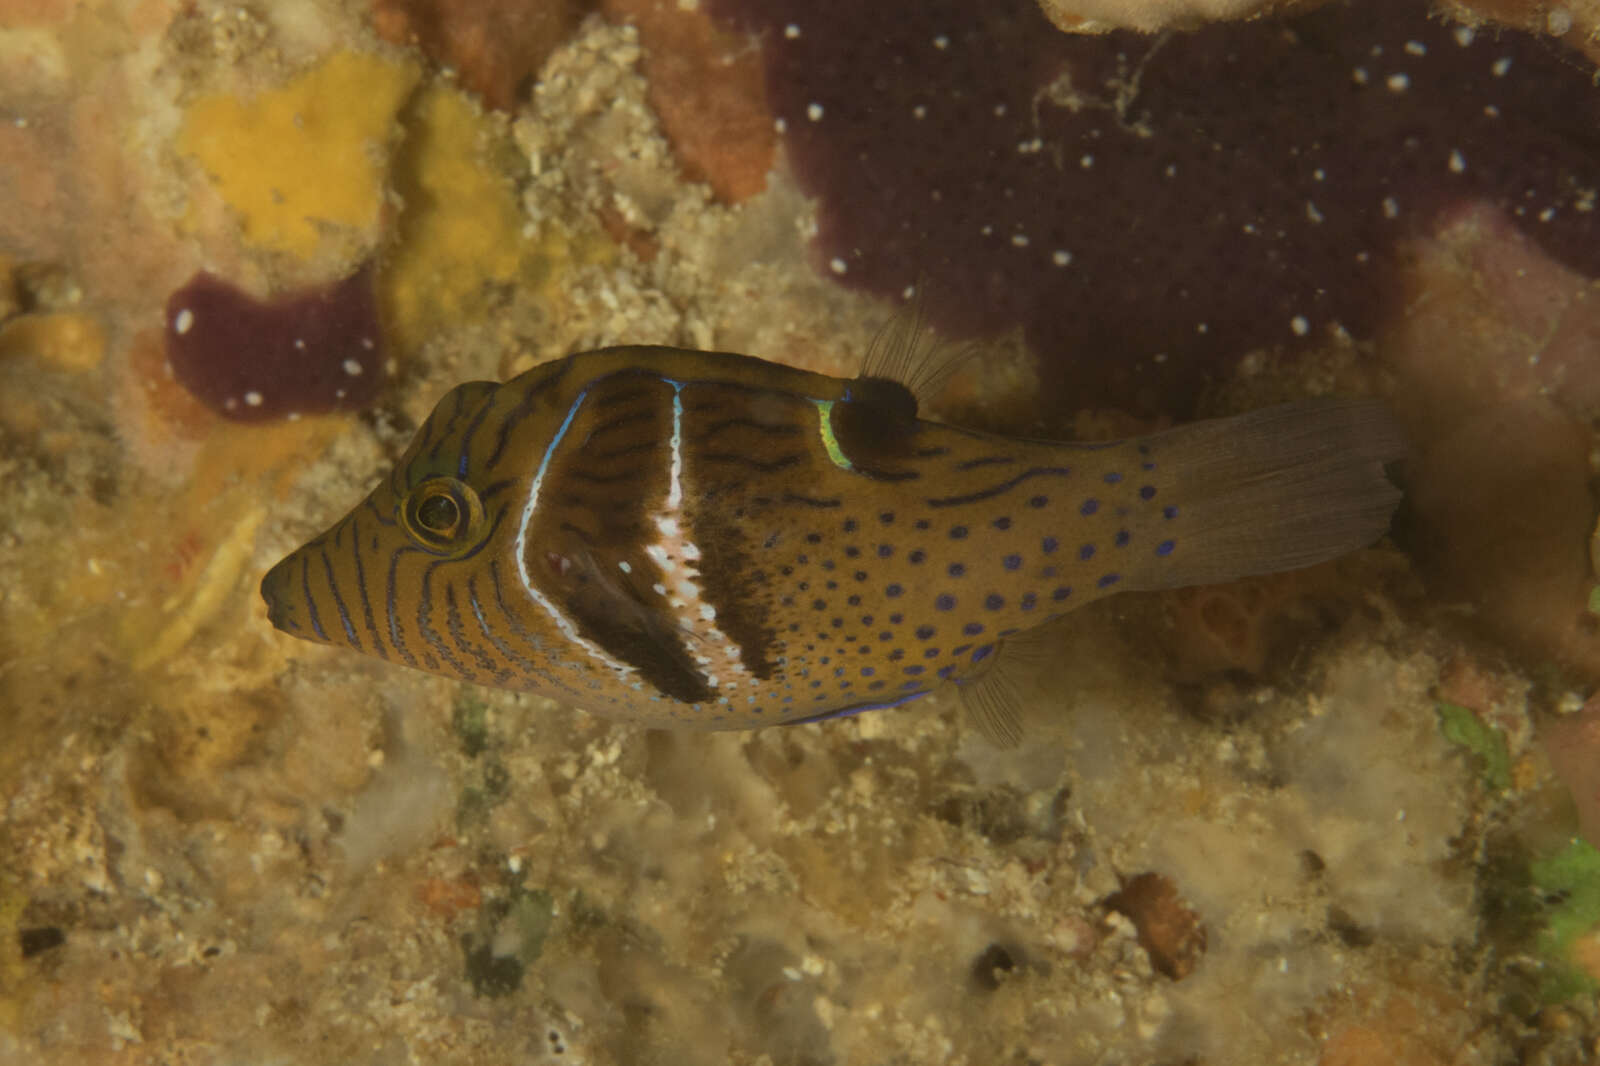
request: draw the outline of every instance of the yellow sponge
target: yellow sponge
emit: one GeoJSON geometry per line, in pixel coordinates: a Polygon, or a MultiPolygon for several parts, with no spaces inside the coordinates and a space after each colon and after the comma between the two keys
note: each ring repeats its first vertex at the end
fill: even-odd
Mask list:
{"type": "Polygon", "coordinates": [[[417,67],[349,51],[338,52],[280,88],[246,99],[227,94],[208,95],[193,102],[185,113],[177,141],[178,150],[197,159],[214,180],[223,199],[240,214],[245,240],[262,248],[310,259],[334,226],[363,230],[376,226],[383,199],[389,145],[399,133],[394,116],[412,92],[420,76],[417,67]]]}

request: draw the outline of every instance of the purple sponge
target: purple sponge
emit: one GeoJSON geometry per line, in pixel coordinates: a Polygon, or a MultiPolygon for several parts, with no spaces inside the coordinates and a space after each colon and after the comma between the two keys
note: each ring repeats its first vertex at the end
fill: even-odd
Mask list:
{"type": "Polygon", "coordinates": [[[1464,200],[1494,203],[1564,264],[1599,275],[1600,99],[1592,66],[1580,54],[1522,32],[1451,24],[1414,0],[1335,2],[1298,17],[1215,25],[1187,33],[1077,37],[1053,29],[1030,0],[711,0],[714,12],[763,38],[771,100],[802,188],[820,199],[819,256],[844,285],[891,297],[923,277],[932,287],[934,324],[963,336],[1021,327],[1040,358],[1044,385],[1058,403],[1183,412],[1203,379],[1252,348],[1309,344],[1335,326],[1367,339],[1398,296],[1397,241],[1427,231],[1442,211],[1464,200]]]}
{"type": "Polygon", "coordinates": [[[364,407],[373,401],[383,384],[385,367],[371,265],[340,281],[260,301],[209,272],[199,272],[169,297],[166,308],[166,346],[168,362],[177,381],[216,413],[237,421],[261,421],[364,407]]]}

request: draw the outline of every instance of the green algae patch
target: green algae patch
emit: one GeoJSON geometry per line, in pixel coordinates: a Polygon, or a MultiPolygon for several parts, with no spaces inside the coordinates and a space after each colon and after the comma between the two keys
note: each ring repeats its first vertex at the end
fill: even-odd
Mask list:
{"type": "Polygon", "coordinates": [[[451,726],[462,754],[469,759],[475,758],[486,750],[490,741],[488,707],[483,701],[469,694],[463,694],[452,711],[451,726]]]}
{"type": "Polygon", "coordinates": [[[1600,852],[1587,842],[1575,839],[1560,853],[1531,862],[1530,867],[1532,886],[1543,899],[1554,901],[1549,905],[1544,929],[1537,938],[1538,953],[1546,965],[1540,988],[1542,998],[1549,1003],[1562,1002],[1579,995],[1591,995],[1600,990],[1600,982],[1574,961],[1574,947],[1600,923],[1600,852]]]}
{"type": "Polygon", "coordinates": [[[461,942],[465,957],[465,975],[475,994],[485,998],[497,998],[511,994],[520,988],[527,967],[538,960],[554,922],[555,908],[553,896],[545,890],[516,888],[510,897],[485,908],[478,933],[463,935],[461,942]]]}
{"type": "Polygon", "coordinates": [[[1472,709],[1449,703],[1441,702],[1436,705],[1442,736],[1471,753],[1479,765],[1482,778],[1486,786],[1495,791],[1505,791],[1511,785],[1511,761],[1506,740],[1501,730],[1485,723],[1472,709]]]}

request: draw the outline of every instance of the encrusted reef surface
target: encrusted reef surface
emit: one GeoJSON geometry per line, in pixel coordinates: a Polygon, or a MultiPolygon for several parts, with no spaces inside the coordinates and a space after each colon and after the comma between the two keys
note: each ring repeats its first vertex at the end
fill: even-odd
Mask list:
{"type": "MultiPolygon", "coordinates": [[[[1502,145],[1486,135],[1405,187],[1452,190],[1395,225],[1381,197],[1348,209],[1384,279],[1373,291],[1317,293],[1337,272],[1295,190],[1282,262],[1310,311],[1302,334],[1276,288],[1253,324],[1214,276],[1175,289],[1167,240],[1185,232],[1184,269],[1226,273],[1182,227],[1134,233],[1108,281],[1128,300],[1082,328],[1099,348],[1082,373],[1026,328],[999,336],[956,376],[935,414],[1018,435],[1105,437],[1310,394],[1383,395],[1414,439],[1395,538],[1314,571],[1099,603],[1057,623],[1025,666],[1026,742],[1000,751],[975,734],[951,699],[824,724],[716,736],[640,730],[527,697],[465,687],[297,641],[271,630],[255,590],[262,571],[364,495],[443,392],[464,379],[500,379],[567,352],[628,340],[740,351],[846,374],[899,301],[886,285],[856,285],[878,245],[834,269],[844,212],[828,129],[906,91],[893,57],[858,41],[857,94],[788,109],[819,72],[793,64],[849,7],[682,1],[0,3],[0,927],[0,1063],[667,1064],[1578,1064],[1600,1057],[1600,665],[1594,499],[1600,320],[1592,245],[1597,143],[1536,106],[1559,98],[1595,114],[1593,5],[1286,5],[1339,58],[1348,19],[1386,20],[1382,46],[1443,77],[1461,53],[1511,59],[1524,120],[1502,145]],[[1144,347],[1148,330],[1209,313],[1232,341],[1190,349],[1176,400],[1144,347]],[[1520,206],[1512,186],[1533,172],[1543,184],[1520,206]]],[[[1120,150],[1065,157],[1055,177],[1078,196],[1120,187],[1111,169],[1198,113],[1248,160],[1283,159],[1285,116],[1252,111],[1259,93],[1206,91],[1196,51],[1248,66],[1285,59],[1284,23],[1252,22],[1158,45],[1177,59],[1159,93],[1115,58],[1137,38],[1030,39],[1059,31],[1022,3],[1031,49],[1092,50],[1052,74],[1055,95],[1006,101],[1066,127],[1087,109],[1129,121],[1120,150]]],[[[1051,3],[1053,20],[1087,29],[1243,11],[1239,5],[1051,3]]],[[[1319,111],[1325,127],[1374,156],[1416,112],[1384,81],[1397,110],[1319,111]]],[[[947,284],[942,300],[996,298],[957,327],[1038,296],[984,259],[982,285],[947,284]]],[[[986,93],[1019,90],[968,54],[956,92],[985,103],[984,136],[1016,133],[986,93]]],[[[1239,211],[1238,184],[1178,177],[1167,213],[1239,211]]],[[[1093,265],[1020,228],[998,249],[1049,272],[1093,265]]],[[[926,34],[929,50],[994,49],[1011,39],[979,19],[926,34]]],[[[890,203],[878,223],[913,237],[941,219],[890,203]]],[[[881,3],[920,34],[946,5],[881,3]]],[[[884,121],[885,159],[924,160],[884,121]]]]}

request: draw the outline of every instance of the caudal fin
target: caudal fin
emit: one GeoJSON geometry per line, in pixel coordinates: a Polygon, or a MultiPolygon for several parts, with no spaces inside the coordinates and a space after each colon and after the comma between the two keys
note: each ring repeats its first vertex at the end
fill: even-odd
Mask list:
{"type": "Polygon", "coordinates": [[[1164,556],[1150,556],[1139,570],[1125,575],[1125,587],[1152,589],[1214,583],[1312,566],[1369,545],[1384,533],[1402,494],[1385,473],[1384,464],[1401,459],[1406,448],[1398,424],[1379,402],[1369,400],[1318,399],[1276,406],[1229,418],[1197,422],[1155,435],[1143,441],[1165,477],[1158,502],[1165,508],[1178,508],[1161,527],[1176,536],[1177,548],[1164,556]]]}

